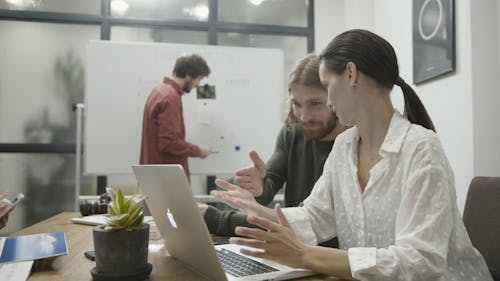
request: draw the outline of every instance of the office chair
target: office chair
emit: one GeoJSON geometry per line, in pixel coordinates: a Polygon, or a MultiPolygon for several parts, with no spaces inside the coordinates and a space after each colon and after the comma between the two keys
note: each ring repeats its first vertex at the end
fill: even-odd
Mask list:
{"type": "Polygon", "coordinates": [[[463,221],[473,244],[476,249],[483,255],[495,281],[500,281],[500,177],[475,177],[471,182],[467,195],[463,216],[463,221]]]}

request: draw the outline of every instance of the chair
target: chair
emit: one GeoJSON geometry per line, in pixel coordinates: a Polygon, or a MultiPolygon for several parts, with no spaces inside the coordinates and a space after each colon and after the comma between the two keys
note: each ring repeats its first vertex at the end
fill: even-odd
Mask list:
{"type": "Polygon", "coordinates": [[[467,195],[463,216],[464,223],[474,247],[482,254],[493,276],[494,280],[500,281],[500,177],[475,177],[471,182],[467,195]]]}

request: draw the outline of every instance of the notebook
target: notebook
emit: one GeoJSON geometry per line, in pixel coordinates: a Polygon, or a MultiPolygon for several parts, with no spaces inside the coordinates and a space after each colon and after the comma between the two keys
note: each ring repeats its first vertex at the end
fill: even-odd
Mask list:
{"type": "Polygon", "coordinates": [[[34,260],[68,254],[65,232],[54,232],[52,233],[45,233],[29,235],[0,238],[0,264],[5,263],[34,260]]]}
{"type": "Polygon", "coordinates": [[[212,280],[220,281],[224,280],[283,280],[316,274],[310,270],[290,268],[272,261],[245,256],[238,252],[241,246],[230,244],[214,246],[205,223],[198,209],[184,171],[180,165],[138,165],[132,167],[140,188],[147,196],[146,202],[151,212],[159,231],[165,242],[165,246],[169,253],[188,267],[212,280]],[[222,264],[226,261],[230,261],[234,265],[222,264]]]}

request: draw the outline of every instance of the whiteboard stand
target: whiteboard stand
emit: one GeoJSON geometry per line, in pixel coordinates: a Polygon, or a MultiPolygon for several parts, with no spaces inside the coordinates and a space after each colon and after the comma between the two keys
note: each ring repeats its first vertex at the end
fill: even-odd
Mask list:
{"type": "Polygon", "coordinates": [[[75,167],[75,203],[74,207],[75,211],[79,211],[79,198],[81,187],[80,189],[81,181],[81,173],[82,141],[82,123],[83,111],[85,107],[84,104],[78,103],[72,106],[74,111],[76,111],[76,122],[77,120],[76,129],[76,153],[75,162],[76,160],[75,167]]]}
{"type": "Polygon", "coordinates": [[[216,189],[215,181],[216,179],[216,175],[207,175],[206,180],[206,194],[209,195],[211,191],[216,189]]]}

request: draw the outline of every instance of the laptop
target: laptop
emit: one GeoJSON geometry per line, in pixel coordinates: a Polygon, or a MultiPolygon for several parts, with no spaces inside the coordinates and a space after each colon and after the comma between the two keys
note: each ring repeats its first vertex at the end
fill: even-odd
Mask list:
{"type": "Polygon", "coordinates": [[[148,196],[146,201],[159,231],[165,242],[165,247],[171,255],[188,267],[211,280],[221,281],[246,280],[283,280],[316,274],[309,270],[291,268],[272,261],[246,256],[238,252],[241,246],[232,244],[218,245],[214,246],[208,230],[194,199],[191,189],[182,167],[178,165],[135,165],[133,169],[141,191],[148,196]]]}

